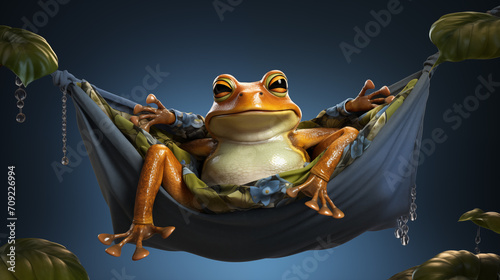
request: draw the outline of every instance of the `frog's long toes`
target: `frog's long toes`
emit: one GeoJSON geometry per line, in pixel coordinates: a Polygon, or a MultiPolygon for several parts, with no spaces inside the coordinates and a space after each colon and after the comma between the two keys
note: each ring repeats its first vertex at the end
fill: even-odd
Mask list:
{"type": "Polygon", "coordinates": [[[375,88],[375,86],[372,80],[368,79],[369,80],[366,80],[364,85],[363,88],[364,89],[371,89],[375,88]]]}
{"type": "Polygon", "coordinates": [[[139,117],[137,116],[132,116],[131,115],[130,120],[134,125],[138,126],[139,124],[139,117]]]}
{"type": "Polygon", "coordinates": [[[158,102],[158,100],[154,94],[149,94],[147,97],[146,102],[147,104],[156,103],[158,102]]]}
{"type": "Polygon", "coordinates": [[[170,236],[175,229],[175,227],[171,226],[167,227],[161,228],[160,232],[163,239],[165,239],[170,236]]]}
{"type": "Polygon", "coordinates": [[[344,217],[345,215],[339,208],[335,208],[334,207],[332,215],[334,219],[340,219],[344,217]]]}
{"type": "Polygon", "coordinates": [[[137,114],[142,111],[143,111],[144,106],[140,105],[141,104],[137,104],[134,106],[133,113],[133,114],[137,114]]]}
{"type": "Polygon", "coordinates": [[[140,260],[148,256],[149,255],[149,251],[146,249],[142,247],[140,248],[136,248],[136,249],[131,259],[135,261],[140,260]]]}
{"type": "Polygon", "coordinates": [[[391,95],[387,97],[386,96],[385,101],[387,103],[391,103],[395,98],[395,96],[391,95]]]}
{"type": "Polygon", "coordinates": [[[111,245],[114,240],[115,239],[113,234],[108,234],[102,233],[104,234],[99,234],[98,237],[99,241],[105,245],[111,245]]]}
{"type": "Polygon", "coordinates": [[[105,251],[107,253],[112,256],[119,257],[121,255],[121,251],[122,247],[118,244],[116,244],[112,246],[107,248],[105,251]]]}
{"type": "Polygon", "coordinates": [[[333,214],[330,210],[326,205],[325,206],[324,204],[318,212],[319,214],[327,216],[333,216],[333,214]]]}
{"type": "Polygon", "coordinates": [[[310,201],[305,202],[305,205],[312,209],[316,211],[319,211],[320,208],[319,207],[317,201],[313,200],[308,200],[310,201]]]}

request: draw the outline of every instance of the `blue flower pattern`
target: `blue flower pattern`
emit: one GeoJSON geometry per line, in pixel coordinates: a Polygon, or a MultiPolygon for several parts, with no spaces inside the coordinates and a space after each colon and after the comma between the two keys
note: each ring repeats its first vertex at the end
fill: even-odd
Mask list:
{"type": "Polygon", "coordinates": [[[257,181],[255,186],[250,186],[250,192],[252,199],[255,203],[261,202],[264,206],[268,206],[272,201],[274,202],[277,197],[272,195],[278,193],[285,194],[287,187],[292,186],[291,183],[283,179],[279,175],[275,175],[257,181]]]}
{"type": "MultiPolygon", "coordinates": [[[[365,149],[370,145],[371,141],[365,138],[365,136],[360,133],[356,139],[351,143],[351,157],[354,159],[362,155],[365,149]]],[[[344,151],[344,152],[348,151],[349,147],[348,145],[344,151]]]]}

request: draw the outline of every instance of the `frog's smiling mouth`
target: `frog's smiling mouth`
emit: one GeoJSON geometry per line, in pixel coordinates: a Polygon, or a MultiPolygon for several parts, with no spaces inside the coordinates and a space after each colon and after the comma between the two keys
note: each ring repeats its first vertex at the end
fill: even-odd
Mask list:
{"type": "Polygon", "coordinates": [[[249,110],[236,113],[213,116],[208,125],[210,133],[217,138],[243,142],[251,142],[268,140],[280,134],[294,130],[300,120],[299,116],[292,110],[267,111],[265,110],[249,110]]]}
{"type": "Polygon", "coordinates": [[[254,114],[252,113],[261,114],[266,114],[279,112],[290,111],[294,111],[292,110],[267,110],[251,109],[253,110],[249,110],[238,112],[230,113],[213,116],[214,118],[217,117],[223,117],[239,115],[248,114],[254,114]]]}

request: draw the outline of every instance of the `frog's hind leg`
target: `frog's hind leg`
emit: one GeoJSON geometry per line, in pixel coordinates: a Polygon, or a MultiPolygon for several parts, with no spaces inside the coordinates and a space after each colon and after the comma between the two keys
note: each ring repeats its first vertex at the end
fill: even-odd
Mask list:
{"type": "Polygon", "coordinates": [[[338,208],[335,205],[328,195],[327,190],[327,184],[336,167],[340,160],[345,147],[355,140],[358,134],[357,130],[351,127],[344,127],[326,138],[317,146],[314,152],[315,154],[321,152],[326,148],[326,151],[316,164],[311,170],[311,173],[306,181],[302,184],[287,190],[287,194],[292,197],[296,197],[299,192],[301,192],[313,198],[304,204],[315,210],[320,214],[334,217],[335,218],[344,218],[344,213],[338,208]],[[319,207],[317,201],[319,196],[322,204],[321,210],[319,207]],[[331,208],[331,212],[328,206],[328,204],[331,208]]]}
{"type": "Polygon", "coordinates": [[[165,163],[162,180],[164,189],[178,202],[183,205],[187,207],[192,209],[199,210],[200,206],[197,202],[194,196],[191,192],[187,187],[183,179],[182,173],[183,167],[174,155],[171,150],[166,147],[167,146],[159,145],[158,149],[165,149],[165,163]]]}
{"type": "Polygon", "coordinates": [[[134,222],[152,222],[152,209],[156,195],[157,195],[160,185],[163,185],[164,189],[178,202],[187,207],[191,208],[195,208],[194,196],[185,185],[182,176],[182,166],[169,148],[161,144],[157,144],[150,147],[147,152],[141,173],[137,191],[134,212],[134,222]]]}
{"type": "Polygon", "coordinates": [[[133,256],[133,260],[138,260],[147,256],[150,253],[142,247],[142,241],[147,239],[156,234],[161,234],[162,238],[166,238],[174,231],[175,227],[156,227],[153,223],[153,207],[156,196],[162,183],[164,187],[170,195],[180,203],[188,207],[195,208],[194,197],[185,185],[182,179],[182,166],[175,157],[170,149],[163,145],[158,144],[150,147],[147,152],[140,176],[135,200],[134,217],[130,230],[124,233],[118,234],[100,234],[98,237],[101,242],[106,245],[110,245],[115,239],[124,238],[121,242],[106,249],[107,253],[114,256],[120,256],[122,247],[127,243],[136,243],[136,250],[133,256]]]}

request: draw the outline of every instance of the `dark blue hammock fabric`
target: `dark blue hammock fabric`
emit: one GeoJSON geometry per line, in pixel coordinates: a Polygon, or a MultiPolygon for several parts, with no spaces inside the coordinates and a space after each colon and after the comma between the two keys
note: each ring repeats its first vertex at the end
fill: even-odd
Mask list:
{"type": "MultiPolygon", "coordinates": [[[[328,183],[328,192],[336,204],[347,216],[339,220],[320,215],[304,205],[305,200],[294,202],[282,207],[269,209],[257,209],[220,214],[199,213],[186,208],[178,203],[161,187],[157,196],[153,212],[154,224],[158,226],[175,226],[176,230],[168,239],[162,239],[157,235],[143,242],[145,246],[172,251],[184,251],[213,259],[227,261],[246,261],[287,256],[309,250],[330,248],[344,243],[367,231],[378,230],[395,227],[397,218],[409,212],[411,187],[415,184],[416,166],[413,162],[418,162],[418,151],[429,88],[431,68],[437,56],[432,56],[426,62],[422,70],[403,79],[389,87],[392,93],[397,93],[412,79],[419,79],[414,89],[360,157],[328,183]]],[[[134,201],[143,159],[132,145],[105,114],[76,83],[80,81],[66,71],[58,71],[53,74],[54,84],[67,91],[74,101],[78,126],[103,195],[110,209],[114,232],[121,233],[128,230],[133,219],[134,201]]],[[[98,88],[100,93],[113,108],[131,113],[135,103],[98,88]]]]}

